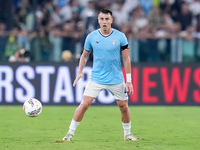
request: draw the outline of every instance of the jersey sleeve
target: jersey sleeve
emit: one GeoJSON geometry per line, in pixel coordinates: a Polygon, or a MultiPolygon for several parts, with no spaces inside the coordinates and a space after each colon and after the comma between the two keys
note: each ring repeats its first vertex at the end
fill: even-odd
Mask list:
{"type": "Polygon", "coordinates": [[[87,51],[91,51],[92,50],[91,39],[90,33],[86,38],[84,45],[84,47],[87,51]]]}
{"type": "Polygon", "coordinates": [[[121,37],[121,46],[120,44],[121,48],[122,51],[128,48],[129,48],[128,45],[128,41],[124,33],[123,33],[121,37]]]}

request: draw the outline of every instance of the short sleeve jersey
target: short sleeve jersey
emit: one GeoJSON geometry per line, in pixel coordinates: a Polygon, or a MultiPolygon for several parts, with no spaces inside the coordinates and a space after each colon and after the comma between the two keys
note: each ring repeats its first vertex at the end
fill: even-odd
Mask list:
{"type": "Polygon", "coordinates": [[[128,48],[128,42],[126,37],[125,34],[115,29],[114,28],[111,34],[107,36],[103,36],[98,29],[94,31],[88,35],[85,42],[84,47],[87,51],[92,51],[93,49],[93,68],[90,76],[90,80],[102,84],[119,84],[123,82],[124,81],[123,76],[121,65],[121,51],[123,47],[128,48]]]}

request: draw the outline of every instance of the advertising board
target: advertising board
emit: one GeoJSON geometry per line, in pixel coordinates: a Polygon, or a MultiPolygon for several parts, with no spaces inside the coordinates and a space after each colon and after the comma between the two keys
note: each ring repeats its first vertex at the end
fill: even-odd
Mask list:
{"type": "MultiPolygon", "coordinates": [[[[0,105],[18,105],[23,103],[27,99],[34,97],[40,100],[45,105],[77,105],[81,102],[84,89],[89,79],[90,73],[92,69],[92,64],[88,63],[83,70],[84,78],[80,80],[74,88],[72,85],[78,70],[78,64],[70,63],[0,63],[0,105]]],[[[134,94],[129,97],[129,105],[200,105],[200,69],[199,64],[185,64],[157,63],[137,63],[132,65],[132,81],[134,89],[134,94]]],[[[94,101],[92,105],[116,105],[116,102],[111,93],[105,90],[103,90],[94,101]]],[[[123,67],[122,69],[124,74],[125,74],[123,67]]]]}

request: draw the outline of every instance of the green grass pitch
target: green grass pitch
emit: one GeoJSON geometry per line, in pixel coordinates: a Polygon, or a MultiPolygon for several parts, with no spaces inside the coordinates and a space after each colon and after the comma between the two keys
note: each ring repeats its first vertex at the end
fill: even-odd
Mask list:
{"type": "Polygon", "coordinates": [[[77,106],[43,106],[42,112],[39,117],[32,118],[25,115],[21,106],[0,106],[0,150],[29,150],[27,149],[35,150],[81,150],[122,150],[126,149],[145,150],[199,150],[200,146],[199,144],[200,136],[200,107],[191,107],[185,106],[181,107],[157,106],[130,106],[131,113],[132,127],[131,131],[133,132],[135,136],[139,137],[142,140],[138,142],[132,141],[123,141],[123,131],[120,116],[120,112],[117,106],[91,106],[86,113],[84,118],[76,130],[73,141],[69,142],[61,142],[61,140],[66,133],[76,107],[77,106]]]}

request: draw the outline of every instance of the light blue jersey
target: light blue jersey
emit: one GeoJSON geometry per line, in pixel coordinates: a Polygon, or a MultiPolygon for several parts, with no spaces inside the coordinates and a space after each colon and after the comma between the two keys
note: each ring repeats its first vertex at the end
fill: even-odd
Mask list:
{"type": "Polygon", "coordinates": [[[123,82],[124,81],[123,76],[121,65],[121,48],[125,46],[128,46],[128,42],[126,37],[125,34],[115,29],[113,29],[112,33],[108,36],[103,36],[98,29],[89,34],[86,39],[84,47],[87,51],[89,51],[93,50],[93,69],[90,78],[93,81],[102,84],[119,84],[123,82]]]}

